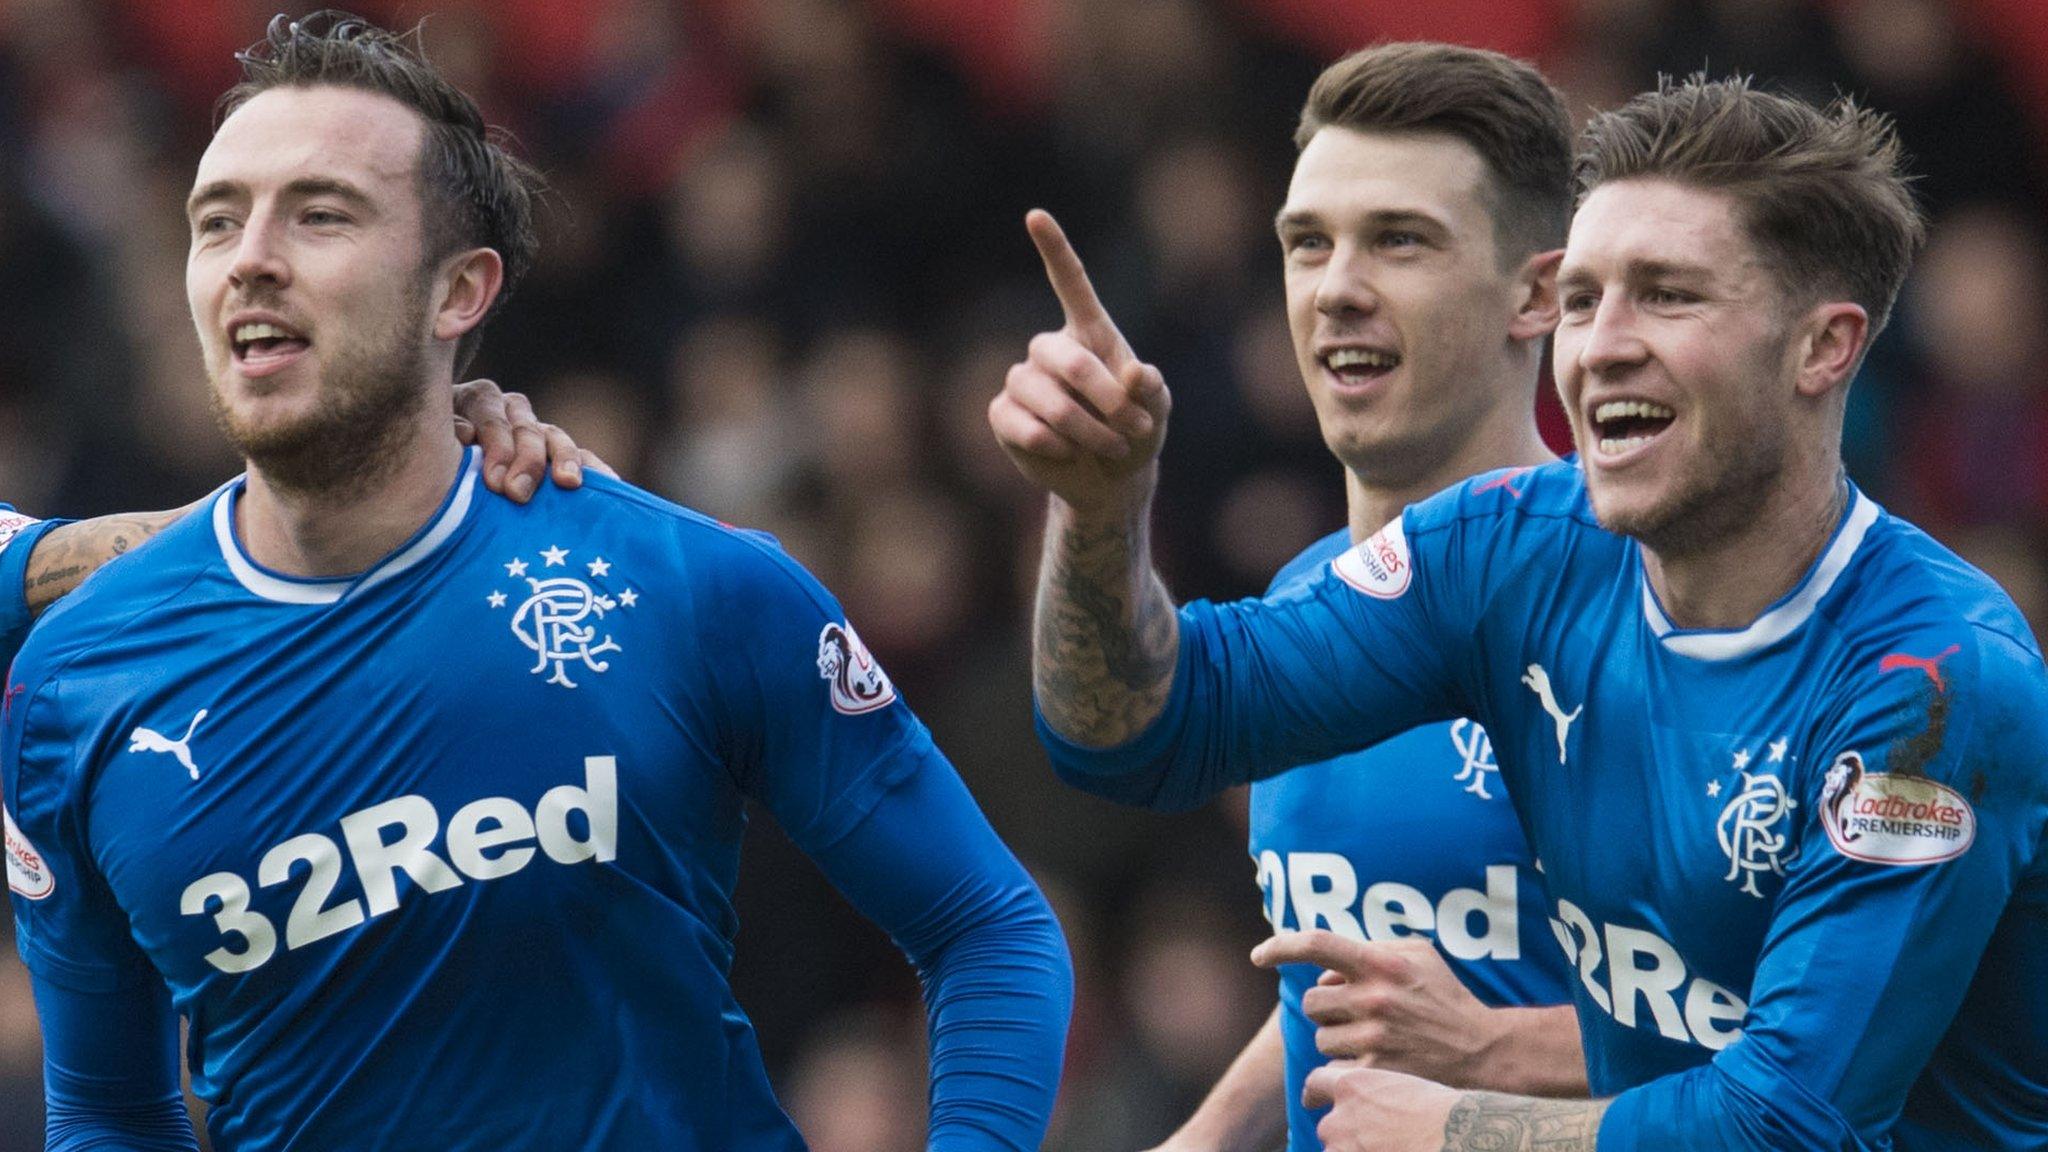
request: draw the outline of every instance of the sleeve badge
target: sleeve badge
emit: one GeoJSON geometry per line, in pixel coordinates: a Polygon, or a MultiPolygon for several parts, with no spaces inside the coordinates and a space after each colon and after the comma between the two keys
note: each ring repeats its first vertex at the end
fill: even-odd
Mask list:
{"type": "Polygon", "coordinates": [[[829,682],[832,707],[844,715],[860,715],[886,707],[896,699],[896,692],[891,682],[849,624],[828,623],[820,632],[817,665],[821,678],[829,682]]]}

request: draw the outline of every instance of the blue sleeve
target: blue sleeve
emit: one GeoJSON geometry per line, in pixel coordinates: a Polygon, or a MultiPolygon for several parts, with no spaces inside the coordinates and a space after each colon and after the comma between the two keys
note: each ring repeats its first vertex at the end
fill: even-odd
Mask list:
{"type": "Polygon", "coordinates": [[[1162,714],[1140,735],[1116,749],[1090,749],[1065,740],[1038,715],[1038,731],[1056,771],[1070,785],[1117,802],[1162,810],[1190,809],[1228,788],[1363,748],[1421,724],[1467,714],[1464,668],[1480,600],[1462,590],[1466,527],[1441,496],[1421,516],[1416,508],[1329,563],[1319,575],[1263,600],[1220,605],[1194,601],[1180,611],[1180,648],[1171,692],[1162,714]]]}
{"type": "Polygon", "coordinates": [[[1035,1149],[1049,1122],[1072,997],[1071,966],[1057,925],[1037,888],[992,831],[955,774],[824,588],[784,554],[755,540],[732,537],[732,551],[716,569],[708,617],[726,745],[741,788],[765,804],[790,835],[864,914],[885,929],[913,960],[923,980],[931,1035],[931,1147],[935,1149],[1035,1149]]]}
{"type": "MultiPolygon", "coordinates": [[[[1839,716],[1802,753],[1800,846],[1778,900],[1755,975],[1742,1038],[1700,1068],[1647,1083],[1615,1098],[1598,1137],[1602,1152],[1660,1149],[1879,1149],[1957,1011],[2021,876],[2037,866],[2048,807],[2040,750],[2048,745],[2048,695],[2035,660],[2005,637],[1978,630],[1940,666],[1941,680],[1909,668],[1853,684],[1839,716]]],[[[1930,654],[1958,636],[1936,636],[1930,654]]]]}
{"type": "Polygon", "coordinates": [[[51,1152],[83,1152],[95,1149],[150,1152],[195,1152],[197,1146],[180,1088],[177,1021],[162,983],[139,983],[112,994],[83,992],[34,976],[33,990],[43,1036],[47,1149],[51,1152]]]}
{"type": "Polygon", "coordinates": [[[14,672],[19,678],[0,719],[0,782],[4,782],[5,855],[18,949],[29,970],[43,1036],[48,1148],[54,1149],[195,1149],[180,1090],[176,1019],[163,984],[129,936],[127,921],[95,869],[85,840],[83,806],[73,795],[72,750],[55,689],[29,656],[14,672]]]}
{"type": "Polygon", "coordinates": [[[82,992],[108,994],[159,978],[131,936],[129,922],[97,868],[88,837],[89,800],[80,794],[78,751],[64,721],[60,685],[47,676],[32,645],[16,664],[0,722],[0,799],[4,799],[6,865],[19,954],[30,972],[39,978],[82,992]]]}
{"type": "Polygon", "coordinates": [[[5,505],[0,505],[0,670],[5,670],[19,650],[32,622],[26,594],[26,578],[29,560],[37,544],[58,522],[33,520],[15,513],[5,505]]]}
{"type": "Polygon", "coordinates": [[[778,548],[736,533],[727,537],[728,553],[709,575],[708,594],[698,615],[706,634],[726,758],[742,791],[766,805],[794,842],[812,854],[846,833],[890,786],[915,764],[914,746],[930,738],[823,586],[778,548]]]}
{"type": "Polygon", "coordinates": [[[929,745],[915,751],[916,770],[890,789],[853,830],[814,859],[863,914],[886,930],[913,962],[921,978],[928,1018],[931,1087],[929,1145],[933,1150],[1037,1149],[1044,1138],[1056,1096],[1073,993],[1072,967],[1059,926],[1035,884],[996,836],[950,765],[929,745]]]}

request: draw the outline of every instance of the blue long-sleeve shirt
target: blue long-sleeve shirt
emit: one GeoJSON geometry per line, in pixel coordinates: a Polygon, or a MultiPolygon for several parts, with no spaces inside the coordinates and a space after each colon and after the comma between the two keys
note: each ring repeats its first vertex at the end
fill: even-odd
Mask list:
{"type": "Polygon", "coordinates": [[[827,593],[776,547],[605,479],[519,507],[480,490],[473,461],[420,535],[369,571],[342,581],[296,581],[265,570],[244,553],[232,527],[239,486],[110,567],[43,618],[16,662],[0,747],[6,805],[34,874],[11,875],[19,945],[43,1004],[47,1062],[84,1101],[52,1122],[51,1147],[74,1147],[145,1122],[132,1107],[178,1084],[161,1042],[177,1011],[190,1021],[187,1061],[216,1147],[799,1148],[802,1141],[772,1098],[751,1028],[728,989],[735,882],[747,800],[758,801],[918,966],[931,1015],[932,1149],[1034,1149],[1050,1115],[1071,995],[1071,970],[1052,914],[827,593]],[[92,1026],[128,1018],[125,1061],[92,1026]]]}
{"type": "MultiPolygon", "coordinates": [[[[1573,465],[1481,477],[1416,507],[1311,580],[1261,602],[1184,608],[1173,695],[1159,721],[1123,748],[1089,752],[1040,727],[1064,779],[1121,801],[1169,808],[1436,720],[1465,715],[1483,723],[1555,904],[1552,927],[1571,962],[1592,1089],[1615,1097],[1599,1131],[1601,1149],[2037,1149],[2048,1146],[2048,892],[2048,681],[2027,625],[1992,582],[1859,493],[1815,565],[1789,594],[1744,630],[1690,631],[1673,627],[1646,581],[1637,545],[1598,528],[1573,465]]],[[[1368,830],[1381,813],[1352,814],[1368,830]]]]}

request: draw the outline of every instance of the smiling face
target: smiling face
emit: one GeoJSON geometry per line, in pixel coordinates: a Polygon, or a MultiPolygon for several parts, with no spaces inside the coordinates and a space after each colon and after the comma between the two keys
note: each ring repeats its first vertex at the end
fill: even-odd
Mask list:
{"type": "Polygon", "coordinates": [[[1602,185],[1587,196],[1573,221],[1558,284],[1563,315],[1555,337],[1555,374],[1578,446],[1593,507],[1603,526],[1663,550],[1682,550],[1722,539],[1756,515],[1776,491],[1791,459],[1815,446],[1815,406],[1799,401],[1791,306],[1781,285],[1749,239],[1729,195],[1663,180],[1632,179],[1602,185]]]}
{"type": "Polygon", "coordinates": [[[1486,164],[1472,147],[1454,135],[1432,132],[1367,132],[1325,126],[1301,152],[1277,227],[1283,251],[1288,314],[1297,360],[1328,447],[1354,474],[1374,484],[1403,485],[1443,468],[1496,410],[1512,405],[1514,418],[1527,421],[1528,386],[1503,387],[1504,363],[1512,371],[1510,326],[1523,293],[1515,267],[1501,268],[1486,164]]]}
{"type": "Polygon", "coordinates": [[[418,172],[425,125],[417,115],[388,97],[349,87],[278,87],[257,95],[228,116],[200,162],[188,211],[192,239],[187,268],[188,300],[224,426],[249,459],[315,479],[344,453],[359,456],[366,441],[420,408],[431,382],[433,341],[418,172]]]}

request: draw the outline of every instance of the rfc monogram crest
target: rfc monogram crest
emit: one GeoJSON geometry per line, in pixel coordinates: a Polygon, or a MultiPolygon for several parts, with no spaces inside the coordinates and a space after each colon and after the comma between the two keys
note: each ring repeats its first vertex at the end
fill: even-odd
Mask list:
{"type": "Polygon", "coordinates": [[[1454,747],[1463,760],[1463,766],[1454,779],[1466,783],[1465,791],[1484,799],[1494,798],[1486,789],[1486,778],[1499,772],[1489,735],[1481,725],[1471,719],[1461,718],[1452,722],[1450,733],[1454,747]]]}
{"type": "MultiPolygon", "coordinates": [[[[593,579],[611,576],[611,564],[601,557],[580,566],[569,564],[569,552],[556,546],[540,552],[541,576],[528,575],[532,564],[520,558],[503,565],[509,577],[525,583],[528,592],[511,610],[510,631],[535,657],[532,674],[547,674],[547,683],[575,690],[580,685],[568,674],[572,663],[581,672],[603,674],[613,665],[602,657],[623,650],[610,633],[605,622],[611,614],[637,606],[639,593],[631,588],[614,596],[594,585],[575,570],[579,567],[593,579]],[[548,575],[549,568],[565,569],[560,575],[548,575]]],[[[513,604],[510,594],[494,590],[486,599],[494,611],[513,604]]]]}
{"type": "Polygon", "coordinates": [[[1790,842],[1789,815],[1799,802],[1790,797],[1778,775],[1740,771],[1741,789],[1726,803],[1717,821],[1717,835],[1720,848],[1730,861],[1730,869],[1724,879],[1732,883],[1739,880],[1742,891],[1761,900],[1764,894],[1756,885],[1759,874],[1783,875],[1783,855],[1790,842]]]}

